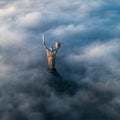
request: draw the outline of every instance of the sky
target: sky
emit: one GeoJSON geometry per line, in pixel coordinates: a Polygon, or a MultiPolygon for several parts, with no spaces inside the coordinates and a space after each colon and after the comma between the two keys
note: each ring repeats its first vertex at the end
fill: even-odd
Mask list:
{"type": "Polygon", "coordinates": [[[120,0],[59,0],[61,1],[53,0],[13,0],[0,0],[0,107],[0,116],[1,120],[67,120],[120,120],[120,113],[119,115],[120,108],[120,53],[119,55],[120,48],[120,0]],[[41,43],[41,36],[43,32],[45,35],[46,43],[48,47],[53,46],[55,49],[54,43],[57,41],[61,42],[61,47],[57,53],[56,68],[61,78],[52,77],[47,71],[47,61],[46,52],[41,43]]]}

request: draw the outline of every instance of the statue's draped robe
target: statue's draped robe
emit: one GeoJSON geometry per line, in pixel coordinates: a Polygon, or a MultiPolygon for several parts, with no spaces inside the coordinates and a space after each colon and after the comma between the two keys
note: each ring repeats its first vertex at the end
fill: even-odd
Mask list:
{"type": "Polygon", "coordinates": [[[48,69],[50,70],[54,70],[55,68],[55,63],[56,55],[57,51],[56,50],[52,50],[52,51],[48,49],[46,50],[47,54],[48,64],[48,69]]]}

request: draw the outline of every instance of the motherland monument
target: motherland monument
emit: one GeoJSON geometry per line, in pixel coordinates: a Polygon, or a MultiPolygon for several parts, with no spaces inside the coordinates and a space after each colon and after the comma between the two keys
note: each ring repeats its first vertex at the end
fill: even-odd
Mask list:
{"type": "Polygon", "coordinates": [[[49,49],[46,45],[45,40],[45,36],[46,35],[42,34],[42,44],[43,46],[46,50],[47,57],[48,63],[48,70],[47,68],[48,72],[55,73],[56,71],[55,65],[56,55],[58,51],[59,47],[60,49],[61,43],[60,42],[56,42],[55,45],[55,46],[57,48],[53,49],[52,45],[49,49]]]}

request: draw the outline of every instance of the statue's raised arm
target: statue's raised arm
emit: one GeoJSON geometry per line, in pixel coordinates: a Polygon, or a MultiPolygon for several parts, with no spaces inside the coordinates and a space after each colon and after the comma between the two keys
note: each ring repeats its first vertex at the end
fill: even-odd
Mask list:
{"type": "Polygon", "coordinates": [[[45,36],[46,35],[42,34],[42,44],[44,48],[48,50],[48,49],[45,43],[45,36]]]}

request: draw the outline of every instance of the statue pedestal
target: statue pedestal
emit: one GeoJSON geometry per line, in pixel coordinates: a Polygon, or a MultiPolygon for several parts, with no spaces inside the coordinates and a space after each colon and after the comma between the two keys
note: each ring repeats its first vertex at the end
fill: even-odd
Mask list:
{"type": "Polygon", "coordinates": [[[57,71],[55,68],[53,69],[52,70],[48,68],[47,71],[50,73],[56,73],[57,71]]]}
{"type": "Polygon", "coordinates": [[[53,84],[61,80],[61,76],[59,74],[56,69],[51,71],[52,70],[47,69],[45,73],[45,78],[47,83],[51,86],[51,84],[53,84]]]}
{"type": "Polygon", "coordinates": [[[59,76],[60,78],[60,76],[56,69],[55,68],[51,70],[51,69],[48,68],[47,71],[48,73],[54,76],[59,76]]]}

